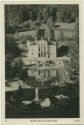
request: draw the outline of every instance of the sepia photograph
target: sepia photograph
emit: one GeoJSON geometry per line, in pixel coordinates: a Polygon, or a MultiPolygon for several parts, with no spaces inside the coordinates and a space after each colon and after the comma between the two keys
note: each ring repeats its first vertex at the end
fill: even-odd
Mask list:
{"type": "Polygon", "coordinates": [[[4,4],[4,15],[5,25],[4,23],[5,31],[4,35],[5,37],[5,118],[44,118],[80,118],[80,82],[79,49],[79,4],[4,4]]]}

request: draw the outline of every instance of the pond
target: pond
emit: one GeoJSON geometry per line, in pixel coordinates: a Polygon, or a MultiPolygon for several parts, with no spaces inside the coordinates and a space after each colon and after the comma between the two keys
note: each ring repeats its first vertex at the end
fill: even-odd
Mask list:
{"type": "MultiPolygon", "coordinates": [[[[11,95],[9,101],[10,104],[9,104],[14,110],[18,110],[22,112],[27,112],[31,113],[38,112],[42,112],[46,110],[51,110],[49,109],[53,108],[53,106],[57,106],[58,105],[58,101],[57,100],[61,100],[62,102],[61,98],[65,97],[66,98],[65,96],[60,94],[59,97],[55,95],[57,95],[57,94],[56,92],[55,94],[57,88],[54,89],[53,86],[52,88],[48,88],[40,89],[37,88],[33,89],[34,88],[30,89],[19,89],[13,93],[11,95]],[[51,99],[53,98],[53,100],[51,99]],[[51,101],[55,101],[53,102],[51,101]],[[54,91],[55,89],[55,92],[54,91]],[[60,99],[57,99],[58,98],[60,99]],[[56,101],[56,104],[55,102],[56,101]]],[[[60,101],[59,102],[60,105],[60,101]]]]}
{"type": "Polygon", "coordinates": [[[44,88],[38,89],[38,93],[36,91],[35,93],[35,89],[32,88],[28,89],[17,90],[17,91],[6,93],[6,117],[24,117],[24,116],[28,118],[29,117],[35,117],[33,118],[38,117],[66,117],[66,116],[70,117],[76,115],[77,117],[78,109],[78,104],[77,106],[78,101],[78,97],[76,98],[70,98],[67,96],[62,94],[61,88],[55,88],[55,93],[53,93],[53,88],[49,87],[51,88],[44,88]],[[59,92],[60,90],[60,93],[57,93],[57,91],[59,92]],[[37,94],[38,94],[38,98],[37,99],[37,94]],[[37,116],[33,115],[36,114],[37,114],[37,116]],[[75,111],[76,109],[76,113],[75,111]]]}

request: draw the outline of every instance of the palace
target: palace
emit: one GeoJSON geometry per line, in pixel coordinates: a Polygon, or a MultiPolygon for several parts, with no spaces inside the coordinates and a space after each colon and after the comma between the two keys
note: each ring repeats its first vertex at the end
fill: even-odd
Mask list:
{"type": "Polygon", "coordinates": [[[32,42],[28,41],[27,44],[28,51],[26,60],[28,63],[29,64],[33,64],[37,62],[45,62],[50,60],[54,60],[57,56],[56,51],[56,43],[54,42],[47,41],[49,40],[44,38],[44,37],[39,38],[41,39],[35,38],[34,42],[32,42]]]}
{"type": "Polygon", "coordinates": [[[65,23],[57,23],[56,21],[54,28],[51,28],[45,24],[41,24],[41,26],[36,28],[37,29],[24,31],[19,31],[19,32],[15,34],[15,38],[23,38],[21,37],[25,38],[29,37],[26,41],[27,45],[27,49],[28,49],[26,56],[28,57],[23,58],[24,63],[27,65],[36,63],[41,62],[54,61],[57,57],[62,56],[64,56],[62,52],[61,53],[61,49],[65,47],[67,52],[68,47],[71,46],[74,41],[74,30],[75,24],[73,23],[69,24],[65,23]],[[61,33],[65,34],[64,35],[64,40],[62,43],[59,39],[61,33]],[[58,49],[56,52],[56,43],[58,39],[59,41],[58,49]],[[53,33],[54,35],[54,36],[52,35],[53,33]],[[59,52],[60,50],[60,54],[59,52]]]}

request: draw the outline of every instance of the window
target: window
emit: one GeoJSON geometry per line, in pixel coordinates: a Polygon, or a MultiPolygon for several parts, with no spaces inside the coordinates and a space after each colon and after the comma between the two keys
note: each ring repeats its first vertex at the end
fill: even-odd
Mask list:
{"type": "Polygon", "coordinates": [[[40,58],[40,54],[39,52],[39,56],[40,58]]]}
{"type": "Polygon", "coordinates": [[[46,46],[44,46],[44,52],[46,52],[46,46]]]}
{"type": "Polygon", "coordinates": [[[52,47],[50,47],[50,58],[52,55],[52,47]]]}
{"type": "Polygon", "coordinates": [[[46,46],[44,46],[44,57],[46,57],[46,46]]]}
{"type": "Polygon", "coordinates": [[[46,53],[44,53],[44,57],[46,57],[46,53]]]}
{"type": "Polygon", "coordinates": [[[38,57],[40,57],[40,43],[38,46],[38,57]]]}
{"type": "Polygon", "coordinates": [[[39,47],[39,53],[40,51],[40,45],[39,47]]]}
{"type": "Polygon", "coordinates": [[[41,54],[43,58],[43,53],[41,53],[41,54]]]}

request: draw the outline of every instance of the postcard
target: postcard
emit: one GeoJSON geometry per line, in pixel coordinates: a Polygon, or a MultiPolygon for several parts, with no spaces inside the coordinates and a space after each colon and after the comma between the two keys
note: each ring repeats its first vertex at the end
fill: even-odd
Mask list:
{"type": "Polygon", "coordinates": [[[1,29],[1,44],[0,42],[1,50],[1,109],[1,115],[2,125],[45,125],[68,124],[73,125],[71,124],[78,125],[84,123],[83,116],[84,116],[84,112],[83,89],[82,85],[83,79],[83,61],[81,60],[83,56],[82,27],[82,2],[77,0],[65,0],[61,1],[53,0],[54,1],[47,0],[43,1],[39,0],[40,1],[4,1],[0,3],[0,15],[1,19],[0,23],[1,29]]]}

